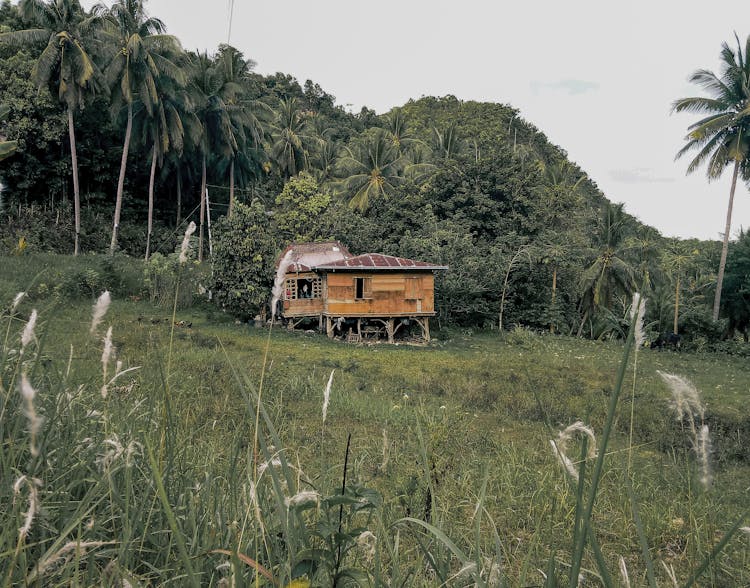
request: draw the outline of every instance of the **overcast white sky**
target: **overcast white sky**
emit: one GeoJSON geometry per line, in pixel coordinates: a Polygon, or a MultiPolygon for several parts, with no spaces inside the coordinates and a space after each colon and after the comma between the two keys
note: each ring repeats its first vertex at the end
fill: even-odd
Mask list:
{"type": "MultiPolygon", "coordinates": [[[[734,43],[734,31],[744,40],[750,32],[750,2],[718,0],[714,4],[692,0],[632,0],[626,3],[603,0],[542,1],[418,0],[306,0],[262,1],[234,0],[230,43],[256,61],[258,73],[284,72],[294,75],[301,83],[310,78],[336,97],[337,103],[357,111],[365,104],[380,113],[424,95],[452,94],[461,99],[500,102],[514,106],[584,169],[612,201],[625,203],[627,211],[669,236],[718,239],[723,231],[731,176],[729,169],[720,180],[708,184],[703,169],[686,178],[687,159],[674,161],[694,114],[669,115],[673,100],[701,93],[686,80],[693,71],[704,67],[719,72],[719,52],[723,41],[734,43]]],[[[228,40],[231,0],[151,0],[146,4],[151,15],[161,18],[187,49],[212,50],[228,40]]],[[[731,234],[750,225],[750,193],[745,185],[738,185],[731,234]]]]}

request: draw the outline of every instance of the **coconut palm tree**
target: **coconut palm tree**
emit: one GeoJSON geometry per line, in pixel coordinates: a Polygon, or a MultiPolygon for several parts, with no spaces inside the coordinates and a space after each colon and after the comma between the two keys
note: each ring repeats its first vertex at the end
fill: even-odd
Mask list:
{"type": "Polygon", "coordinates": [[[143,145],[150,145],[151,157],[148,198],[148,214],[145,259],[149,260],[153,223],[154,197],[154,188],[157,165],[161,168],[165,153],[173,150],[178,157],[182,156],[187,134],[189,142],[195,143],[199,141],[202,128],[194,112],[188,92],[169,77],[162,76],[156,79],[158,100],[154,106],[152,115],[148,115],[148,111],[142,103],[137,103],[134,115],[134,125],[143,145]]]}
{"type": "Polygon", "coordinates": [[[288,178],[306,169],[308,165],[306,145],[308,141],[306,130],[305,119],[299,107],[296,97],[281,99],[272,131],[273,141],[271,147],[271,157],[275,162],[284,178],[288,178]]]}
{"type": "Polygon", "coordinates": [[[22,0],[19,6],[21,17],[34,24],[34,28],[0,34],[0,42],[16,46],[46,43],[33,68],[32,75],[40,90],[55,85],[59,101],[66,105],[73,180],[75,234],[74,245],[74,256],[79,253],[80,219],[80,194],[74,118],[74,111],[82,109],[86,101],[98,88],[98,70],[90,54],[94,30],[101,20],[102,7],[98,4],[87,14],[77,0],[22,0]]]}
{"type": "Polygon", "coordinates": [[[254,61],[245,59],[242,53],[230,45],[220,45],[216,64],[222,79],[221,95],[229,118],[237,148],[224,149],[223,161],[228,162],[229,174],[229,204],[227,216],[231,217],[235,200],[235,179],[239,180],[240,187],[244,187],[250,179],[259,177],[262,173],[262,164],[266,158],[262,146],[267,133],[266,128],[273,111],[264,102],[247,99],[245,89],[249,76],[255,65],[254,61]]]}
{"type": "Polygon", "coordinates": [[[603,210],[599,225],[596,229],[593,261],[582,275],[582,292],[580,306],[583,313],[582,319],[578,332],[579,337],[586,322],[599,307],[610,309],[618,295],[629,297],[635,289],[635,282],[633,268],[625,256],[628,219],[622,204],[607,203],[603,210]]]}
{"type": "Polygon", "coordinates": [[[727,43],[722,44],[721,59],[721,71],[719,75],[703,68],[692,74],[690,81],[697,84],[708,93],[709,97],[688,97],[675,101],[672,108],[676,112],[693,112],[708,115],[689,126],[685,146],[677,153],[678,158],[689,152],[698,151],[689,164],[686,172],[691,173],[707,161],[707,175],[709,180],[717,179],[729,165],[733,166],[733,172],[713,309],[713,319],[718,320],[721,299],[722,285],[726,263],[731,226],[732,211],[737,179],[741,174],[746,180],[749,174],[750,136],[750,35],[746,40],[744,50],[736,34],[737,48],[735,52],[727,43]]]}
{"type": "Polygon", "coordinates": [[[339,186],[339,190],[348,197],[350,206],[362,210],[367,210],[371,197],[388,197],[393,190],[404,181],[400,174],[404,160],[384,130],[377,127],[358,140],[353,149],[346,148],[347,154],[340,161],[340,171],[345,175],[339,186]]]}
{"type": "Polygon", "coordinates": [[[106,32],[116,50],[105,70],[105,76],[112,89],[112,111],[117,115],[124,107],[126,111],[126,127],[117,190],[110,253],[114,253],[117,243],[128,152],[132,136],[134,105],[137,100],[150,116],[154,116],[159,100],[157,80],[160,76],[169,76],[179,85],[185,85],[185,74],[176,61],[182,51],[176,37],[164,34],[165,26],[161,20],[149,17],[145,10],[143,0],[118,0],[111,8],[106,17],[107,25],[106,32]]]}

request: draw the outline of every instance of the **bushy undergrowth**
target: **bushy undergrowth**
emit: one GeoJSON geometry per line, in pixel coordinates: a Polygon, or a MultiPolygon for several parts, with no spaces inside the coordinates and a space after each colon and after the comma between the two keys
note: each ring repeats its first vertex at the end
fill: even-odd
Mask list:
{"type": "Polygon", "coordinates": [[[579,555],[583,585],[625,584],[619,571],[621,555],[632,586],[648,585],[651,572],[660,585],[671,585],[671,572],[684,585],[696,571],[711,586],[748,584],[749,543],[742,535],[722,544],[728,530],[741,526],[750,472],[740,453],[748,432],[719,424],[740,417],[746,372],[726,359],[640,351],[636,374],[631,361],[619,380],[613,377],[623,345],[575,341],[517,331],[501,343],[489,336],[457,333],[434,348],[353,347],[281,332],[253,331],[193,314],[166,319],[147,303],[117,300],[92,335],[87,305],[68,304],[60,314],[41,295],[13,307],[11,294],[3,304],[0,362],[0,504],[0,581],[7,585],[147,586],[173,582],[181,585],[338,586],[478,586],[566,584],[579,555]],[[685,371],[707,394],[705,423],[712,432],[716,458],[734,435],[738,444],[717,463],[712,487],[704,490],[687,422],[669,411],[669,393],[654,370],[685,371]],[[594,460],[577,463],[581,447],[571,440],[570,458],[584,482],[577,487],[557,464],[548,440],[581,417],[598,436],[611,424],[612,438],[598,448],[605,462],[598,483],[590,482],[594,460]],[[631,387],[635,410],[634,447],[628,445],[631,387]],[[592,487],[595,501],[587,533],[583,514],[592,487]],[[328,381],[332,382],[325,418],[320,411],[328,381]],[[705,570],[700,563],[718,547],[705,570]]]}

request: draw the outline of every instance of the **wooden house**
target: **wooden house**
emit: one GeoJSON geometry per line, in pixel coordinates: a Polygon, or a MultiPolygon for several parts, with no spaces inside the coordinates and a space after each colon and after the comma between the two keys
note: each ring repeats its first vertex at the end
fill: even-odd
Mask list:
{"type": "Polygon", "coordinates": [[[439,265],[376,253],[352,256],[344,246],[337,242],[315,244],[298,244],[290,246],[282,255],[281,259],[291,250],[291,263],[287,268],[281,316],[294,325],[311,318],[317,318],[320,330],[324,328],[330,338],[339,333],[356,340],[386,336],[391,343],[400,329],[415,324],[419,327],[422,340],[430,340],[429,318],[435,315],[434,300],[434,271],[448,269],[439,265]]]}

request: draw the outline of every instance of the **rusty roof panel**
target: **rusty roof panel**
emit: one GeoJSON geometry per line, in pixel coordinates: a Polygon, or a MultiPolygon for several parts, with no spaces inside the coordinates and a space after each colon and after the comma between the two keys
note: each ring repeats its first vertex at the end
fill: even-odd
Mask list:
{"type": "Polygon", "coordinates": [[[411,269],[430,270],[442,270],[447,269],[447,266],[441,266],[426,262],[419,261],[377,253],[368,253],[366,254],[317,265],[312,269],[329,270],[364,269],[377,270],[411,269]]]}

